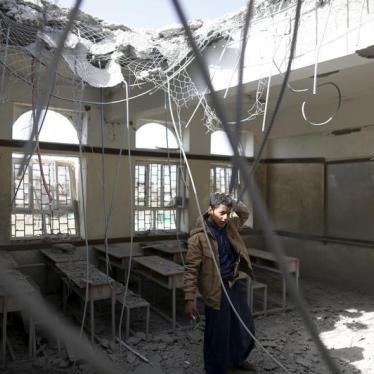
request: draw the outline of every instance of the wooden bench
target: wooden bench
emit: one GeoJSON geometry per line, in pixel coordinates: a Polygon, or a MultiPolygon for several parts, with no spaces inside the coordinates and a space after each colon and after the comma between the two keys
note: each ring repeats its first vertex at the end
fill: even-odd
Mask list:
{"type": "Polygon", "coordinates": [[[124,298],[125,288],[123,284],[116,282],[114,286],[116,295],[116,301],[125,308],[126,312],[126,334],[125,332],[126,340],[129,336],[130,330],[130,314],[132,309],[146,308],[146,316],[145,323],[146,321],[145,332],[147,337],[149,332],[150,308],[150,303],[143,298],[139,295],[135,293],[128,289],[126,295],[126,299],[124,304],[124,298]]]}

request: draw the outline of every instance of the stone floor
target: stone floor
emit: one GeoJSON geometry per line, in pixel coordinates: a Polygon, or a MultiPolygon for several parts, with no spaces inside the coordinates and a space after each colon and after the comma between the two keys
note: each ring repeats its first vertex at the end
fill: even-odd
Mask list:
{"type": "MultiPolygon", "coordinates": [[[[351,374],[355,373],[374,374],[374,299],[348,291],[343,292],[314,282],[302,282],[302,290],[307,301],[312,318],[318,329],[321,337],[342,373],[351,374]]],[[[109,321],[98,321],[99,349],[107,353],[108,357],[120,367],[119,373],[152,374],[177,374],[181,373],[190,374],[203,373],[202,347],[203,337],[203,322],[196,326],[180,316],[181,327],[174,333],[169,329],[170,325],[152,312],[151,317],[151,335],[146,339],[141,322],[134,322],[134,328],[139,331],[128,339],[127,343],[151,362],[151,366],[132,353],[126,350],[120,350],[118,345],[111,342],[105,331],[110,331],[109,321]]],[[[292,310],[287,312],[270,314],[256,318],[256,335],[266,352],[258,345],[251,355],[251,359],[256,365],[258,373],[286,373],[269,357],[269,353],[278,360],[292,373],[324,374],[329,372],[302,322],[298,312],[292,310]]],[[[57,374],[96,373],[85,362],[72,362],[65,351],[59,356],[54,344],[40,341],[40,347],[45,346],[34,361],[25,360],[18,352],[27,348],[22,346],[22,338],[13,337],[17,361],[8,361],[6,367],[0,369],[1,373],[8,374],[53,373],[57,374]]]]}

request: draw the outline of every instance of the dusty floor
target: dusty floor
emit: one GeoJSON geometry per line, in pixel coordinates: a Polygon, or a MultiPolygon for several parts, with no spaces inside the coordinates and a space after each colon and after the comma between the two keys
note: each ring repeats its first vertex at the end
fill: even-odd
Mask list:
{"type": "MultiPolygon", "coordinates": [[[[342,373],[355,373],[374,374],[374,299],[351,292],[342,292],[317,283],[303,282],[302,288],[308,303],[311,314],[331,354],[335,359],[342,373]]],[[[182,325],[174,334],[169,330],[169,324],[152,312],[151,321],[151,333],[147,340],[143,332],[135,333],[127,342],[151,362],[152,366],[142,361],[135,355],[125,350],[120,351],[119,346],[110,342],[109,338],[105,336],[105,331],[109,331],[103,323],[98,323],[98,334],[101,340],[100,348],[106,352],[111,360],[120,365],[122,373],[148,374],[153,373],[187,374],[203,373],[202,350],[203,323],[196,326],[183,319],[179,321],[182,325]]],[[[283,313],[279,313],[256,318],[257,337],[265,348],[275,357],[292,373],[312,373],[321,374],[329,372],[322,361],[297,312],[293,310],[283,313]]],[[[48,343],[34,361],[22,360],[22,355],[13,362],[9,360],[5,368],[1,368],[0,372],[5,374],[58,373],[64,374],[77,373],[95,373],[87,364],[80,362],[72,363],[65,351],[59,356],[53,343],[48,343]]],[[[256,365],[258,373],[285,373],[258,347],[251,353],[251,358],[256,365]]],[[[135,328],[142,332],[143,322],[135,322],[135,328]]],[[[22,346],[22,339],[15,340],[15,347],[22,346]]],[[[46,343],[41,340],[41,348],[46,343]]]]}

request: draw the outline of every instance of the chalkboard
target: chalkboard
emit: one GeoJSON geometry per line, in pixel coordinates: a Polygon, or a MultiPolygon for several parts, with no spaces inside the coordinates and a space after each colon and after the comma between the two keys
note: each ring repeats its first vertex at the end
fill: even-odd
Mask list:
{"type": "Polygon", "coordinates": [[[335,163],[328,163],[327,168],[327,224],[328,236],[350,239],[374,241],[374,161],[365,161],[363,162],[335,163]]]}
{"type": "Polygon", "coordinates": [[[323,235],[324,206],[324,162],[318,162],[307,163],[303,162],[297,163],[292,161],[291,163],[280,163],[268,164],[267,175],[267,201],[269,210],[275,229],[284,231],[307,234],[323,235]]]}

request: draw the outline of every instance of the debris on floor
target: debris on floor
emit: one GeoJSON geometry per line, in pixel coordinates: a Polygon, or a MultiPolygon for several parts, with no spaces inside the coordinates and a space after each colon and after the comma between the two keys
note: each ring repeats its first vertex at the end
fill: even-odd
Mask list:
{"type": "MultiPolygon", "coordinates": [[[[320,332],[323,340],[342,373],[351,374],[359,373],[366,374],[374,374],[374,353],[372,349],[374,342],[374,301],[369,297],[352,292],[336,290],[314,282],[302,282],[303,293],[308,303],[311,315],[320,332]]],[[[190,374],[203,373],[203,323],[194,325],[186,320],[174,333],[160,317],[152,313],[151,318],[151,333],[147,336],[141,331],[134,333],[126,342],[131,348],[149,361],[149,364],[132,352],[113,342],[104,334],[110,332],[110,322],[100,330],[102,335],[97,348],[105,351],[110,359],[119,364],[123,373],[146,374],[150,373],[161,374],[190,374]]],[[[311,338],[305,328],[297,311],[291,311],[256,317],[256,335],[265,349],[285,366],[290,373],[320,374],[329,373],[311,338]]],[[[52,344],[48,344],[34,361],[24,360],[9,361],[2,373],[6,374],[37,373],[73,374],[78,373],[87,374],[96,372],[85,362],[72,362],[65,350],[59,356],[56,347],[52,344]]],[[[257,346],[251,355],[251,359],[256,365],[258,373],[280,374],[285,372],[257,346]]],[[[240,374],[240,370],[232,372],[240,374]]]]}

